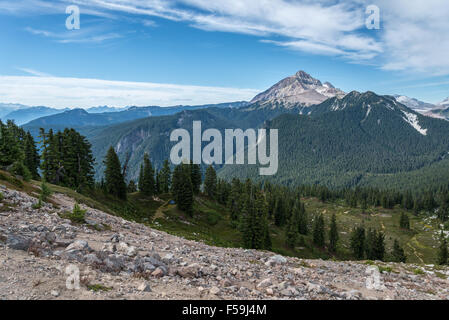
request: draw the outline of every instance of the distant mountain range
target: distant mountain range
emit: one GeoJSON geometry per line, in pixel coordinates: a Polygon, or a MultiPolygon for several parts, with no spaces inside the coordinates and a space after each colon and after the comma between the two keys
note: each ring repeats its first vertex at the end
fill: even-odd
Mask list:
{"type": "Polygon", "coordinates": [[[29,108],[29,106],[22,105],[20,104],[4,103],[0,103],[0,119],[3,119],[3,117],[12,112],[17,110],[29,108]]]}
{"type": "Polygon", "coordinates": [[[1,118],[5,121],[8,120],[13,120],[18,125],[22,125],[39,118],[53,115],[68,111],[69,109],[57,109],[41,106],[37,107],[33,107],[23,108],[13,111],[1,118]]]}
{"type": "MultiPolygon", "coordinates": [[[[67,127],[71,127],[81,131],[90,129],[96,127],[111,125],[148,117],[156,117],[175,114],[185,110],[191,110],[204,109],[212,107],[221,108],[239,108],[247,105],[247,102],[235,102],[212,105],[190,106],[160,107],[156,106],[144,107],[130,107],[123,111],[96,113],[90,113],[83,109],[72,109],[68,110],[48,116],[38,118],[27,123],[22,126],[36,137],[40,128],[48,129],[61,130],[67,127]]],[[[99,107],[105,110],[112,110],[108,107],[99,107]]]]}
{"type": "Polygon", "coordinates": [[[120,108],[105,106],[100,106],[96,107],[92,107],[85,110],[89,113],[97,113],[114,112],[118,112],[127,110],[129,107],[120,108]]]}

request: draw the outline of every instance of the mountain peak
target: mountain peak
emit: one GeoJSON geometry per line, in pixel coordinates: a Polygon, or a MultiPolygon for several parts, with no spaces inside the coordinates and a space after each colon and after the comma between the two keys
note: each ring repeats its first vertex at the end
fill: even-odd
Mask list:
{"type": "Polygon", "coordinates": [[[309,74],[301,70],[297,72],[294,77],[300,82],[304,84],[314,85],[318,85],[320,86],[322,85],[321,81],[318,80],[314,78],[309,74]]]}
{"type": "Polygon", "coordinates": [[[346,94],[340,90],[335,88],[331,83],[327,82],[323,83],[319,80],[314,78],[309,74],[301,70],[294,75],[286,78],[280,81],[269,89],[256,96],[251,102],[252,103],[260,102],[261,103],[273,103],[273,102],[286,105],[287,107],[294,104],[300,104],[307,106],[318,104],[332,97],[342,97],[346,94]]]}

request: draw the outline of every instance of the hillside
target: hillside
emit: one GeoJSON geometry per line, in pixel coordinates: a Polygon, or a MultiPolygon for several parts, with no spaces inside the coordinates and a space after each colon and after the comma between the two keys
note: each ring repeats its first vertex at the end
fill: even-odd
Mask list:
{"type": "MultiPolygon", "coordinates": [[[[66,195],[67,189],[59,189],[44,206],[39,209],[33,208],[37,187],[20,181],[2,173],[0,239],[8,249],[0,251],[1,259],[0,278],[7,280],[0,282],[0,297],[28,299],[229,299],[264,299],[269,298],[316,299],[449,299],[447,288],[449,269],[420,264],[402,264],[375,262],[341,262],[293,258],[277,256],[270,252],[216,247],[170,235],[147,226],[110,215],[88,206],[81,205],[86,211],[83,222],[68,219],[75,202],[73,198],[66,195]],[[69,290],[66,286],[66,267],[70,265],[80,270],[80,290],[69,290]],[[373,266],[381,269],[381,283],[377,288],[366,287],[367,273],[373,266]]],[[[197,228],[205,223],[200,216],[197,221],[185,221],[161,200],[162,212],[156,209],[153,226],[160,228],[173,228],[174,224],[185,224],[183,233],[199,238],[205,234],[197,228]]],[[[199,200],[197,205],[215,211],[213,205],[199,200]]],[[[352,217],[355,213],[340,212],[342,216],[352,217]]],[[[415,236],[412,243],[421,243],[422,239],[415,236]]],[[[391,227],[386,216],[385,228],[391,227]]],[[[213,219],[209,218],[208,225],[213,225],[213,219]]],[[[223,222],[218,221],[216,225],[224,226],[223,222]]]]}

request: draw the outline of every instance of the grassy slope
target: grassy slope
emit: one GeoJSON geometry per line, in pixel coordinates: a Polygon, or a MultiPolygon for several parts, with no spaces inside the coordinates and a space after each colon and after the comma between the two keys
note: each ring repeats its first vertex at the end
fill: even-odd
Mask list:
{"type": "MultiPolygon", "coordinates": [[[[315,213],[323,213],[328,227],[332,213],[336,213],[340,236],[338,255],[331,257],[326,250],[319,249],[313,246],[311,236],[304,236],[304,243],[299,243],[295,250],[285,247],[285,238],[283,230],[273,225],[270,227],[273,246],[273,251],[285,255],[307,258],[322,258],[351,259],[349,247],[349,240],[351,229],[356,225],[364,223],[367,228],[371,227],[384,231],[386,235],[387,251],[391,250],[393,240],[398,239],[405,249],[409,262],[420,263],[434,263],[438,244],[438,222],[429,218],[416,217],[409,213],[411,223],[411,231],[399,229],[399,218],[402,209],[396,208],[391,210],[379,208],[369,208],[365,214],[361,209],[348,208],[343,202],[329,203],[323,203],[315,198],[304,198],[306,209],[310,218],[315,213]]],[[[131,220],[144,223],[154,228],[195,241],[202,241],[208,244],[225,247],[241,247],[241,235],[236,226],[230,219],[229,211],[224,207],[204,197],[196,197],[194,207],[194,216],[190,217],[179,211],[176,206],[169,203],[170,195],[163,195],[155,200],[144,197],[138,193],[130,194],[128,202],[121,201],[105,195],[100,192],[86,196],[69,189],[58,186],[50,185],[53,191],[65,194],[88,206],[131,220]]],[[[39,183],[34,181],[27,183],[17,179],[4,172],[0,171],[0,183],[12,188],[26,192],[31,195],[37,196],[39,183]]]]}

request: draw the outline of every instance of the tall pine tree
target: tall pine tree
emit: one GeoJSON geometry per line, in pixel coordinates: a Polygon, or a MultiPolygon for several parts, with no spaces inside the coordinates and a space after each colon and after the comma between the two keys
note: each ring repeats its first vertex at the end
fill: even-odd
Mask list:
{"type": "Polygon", "coordinates": [[[329,233],[329,251],[333,253],[335,253],[337,250],[337,245],[339,237],[338,233],[338,229],[336,219],[335,212],[332,216],[331,221],[329,233]]]}
{"type": "Polygon", "coordinates": [[[212,199],[216,198],[217,184],[217,177],[216,172],[212,165],[210,165],[206,170],[205,178],[204,183],[204,190],[207,195],[212,199]]]}
{"type": "Polygon", "coordinates": [[[108,193],[121,199],[126,200],[127,198],[127,187],[122,174],[121,165],[118,157],[112,145],[108,151],[104,163],[106,167],[104,175],[105,175],[105,186],[107,193],[108,193]]]}

